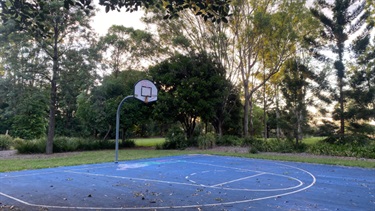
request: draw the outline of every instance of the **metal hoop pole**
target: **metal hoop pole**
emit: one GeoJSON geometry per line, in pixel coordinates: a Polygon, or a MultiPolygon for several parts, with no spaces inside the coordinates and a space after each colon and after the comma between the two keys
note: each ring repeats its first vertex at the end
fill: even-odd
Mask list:
{"type": "Polygon", "coordinates": [[[116,118],[116,141],[115,152],[116,150],[115,155],[115,162],[117,165],[118,161],[118,155],[119,145],[118,141],[119,137],[120,114],[121,108],[125,101],[126,100],[129,98],[135,97],[132,95],[128,95],[130,96],[125,97],[120,103],[117,109],[116,118]]]}

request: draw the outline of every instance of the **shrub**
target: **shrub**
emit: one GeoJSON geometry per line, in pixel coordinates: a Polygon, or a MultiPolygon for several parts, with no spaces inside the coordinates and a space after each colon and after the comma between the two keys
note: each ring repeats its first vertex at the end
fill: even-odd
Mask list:
{"type": "Polygon", "coordinates": [[[216,144],[219,146],[240,146],[243,142],[244,141],[240,138],[236,136],[232,135],[224,135],[220,137],[217,140],[216,144]]]}
{"type": "Polygon", "coordinates": [[[173,126],[168,132],[166,136],[166,141],[162,144],[161,149],[185,149],[187,146],[187,142],[184,131],[180,128],[176,126],[173,126]]]}
{"type": "Polygon", "coordinates": [[[330,136],[325,139],[322,140],[323,143],[335,144],[340,145],[344,145],[348,144],[356,146],[364,146],[369,144],[373,141],[368,136],[364,135],[346,135],[343,137],[339,135],[332,135],[334,136],[330,136]]]}
{"type": "Polygon", "coordinates": [[[312,145],[308,146],[307,152],[318,155],[342,156],[350,157],[365,158],[375,159],[375,144],[369,144],[364,146],[360,146],[353,144],[332,144],[322,141],[322,142],[312,145]]]}
{"type": "Polygon", "coordinates": [[[136,145],[134,140],[126,139],[128,140],[124,140],[121,145],[122,147],[129,148],[134,148],[136,145]]]}
{"type": "Polygon", "coordinates": [[[11,136],[7,135],[0,135],[0,151],[3,150],[8,150],[10,149],[12,145],[13,139],[11,136]]]}
{"type": "Polygon", "coordinates": [[[62,136],[60,137],[56,137],[54,138],[53,147],[53,151],[57,153],[62,152],[70,152],[75,151],[77,150],[79,145],[79,141],[77,138],[73,138],[62,136]]]}
{"type": "MultiPolygon", "coordinates": [[[[53,145],[53,150],[55,153],[64,152],[82,151],[89,150],[113,149],[114,149],[115,145],[113,141],[105,140],[107,141],[92,139],[88,139],[72,137],[55,137],[53,145]]],[[[22,154],[29,153],[45,153],[46,139],[44,138],[40,139],[28,140],[18,139],[20,138],[14,140],[14,146],[18,151],[18,152],[22,154]]]]}
{"type": "Polygon", "coordinates": [[[14,141],[14,146],[17,151],[22,154],[35,153],[45,153],[45,150],[46,142],[45,138],[29,140],[25,140],[20,138],[15,138],[14,141]]]}
{"type": "Polygon", "coordinates": [[[267,141],[261,140],[263,139],[251,138],[245,138],[243,142],[243,146],[249,146],[250,148],[250,153],[265,152],[276,152],[285,153],[298,152],[302,152],[306,150],[307,146],[307,145],[303,143],[298,143],[300,144],[296,145],[293,140],[289,139],[278,140],[276,139],[267,139],[267,141]]]}
{"type": "Polygon", "coordinates": [[[204,149],[213,148],[216,144],[216,138],[215,134],[211,133],[206,133],[208,134],[204,134],[198,137],[198,145],[199,149],[204,149]]]}

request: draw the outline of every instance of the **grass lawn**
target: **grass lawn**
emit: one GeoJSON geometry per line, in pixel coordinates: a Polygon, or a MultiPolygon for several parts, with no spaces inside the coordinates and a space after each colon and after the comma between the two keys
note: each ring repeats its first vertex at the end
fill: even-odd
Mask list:
{"type": "Polygon", "coordinates": [[[305,138],[301,141],[304,143],[308,145],[316,144],[318,142],[326,138],[327,137],[308,137],[310,138],[305,138]]]}
{"type": "MultiPolygon", "coordinates": [[[[362,167],[367,168],[375,168],[375,162],[371,160],[358,160],[356,159],[352,160],[337,158],[318,158],[294,155],[281,155],[259,154],[254,154],[246,153],[244,154],[236,153],[217,152],[198,150],[140,150],[128,149],[130,150],[119,150],[119,161],[158,157],[171,156],[189,154],[211,154],[225,156],[234,156],[239,157],[260,159],[288,161],[325,164],[362,167]]],[[[32,169],[48,168],[62,166],[68,166],[86,164],[109,162],[114,162],[115,150],[104,150],[102,151],[90,151],[75,153],[67,153],[62,156],[57,153],[47,158],[30,158],[4,159],[0,160],[0,172],[5,172],[32,169]]]]}
{"type": "Polygon", "coordinates": [[[159,144],[163,144],[165,142],[165,138],[141,138],[137,139],[133,139],[135,142],[136,146],[145,147],[153,147],[159,144]]]}
{"type": "MultiPolygon", "coordinates": [[[[142,149],[124,149],[119,151],[119,161],[169,156],[189,154],[211,154],[225,156],[232,156],[248,158],[273,160],[288,161],[337,165],[361,167],[368,168],[375,168],[375,160],[348,159],[332,157],[301,156],[297,154],[267,154],[261,153],[257,154],[243,153],[233,153],[198,150],[154,150],[150,149],[146,150],[142,149]]],[[[91,151],[67,153],[60,154],[58,153],[48,156],[36,156],[21,158],[0,159],[0,172],[5,172],[32,169],[48,168],[62,166],[67,166],[98,163],[109,162],[114,162],[115,156],[115,150],[101,150],[99,151],[91,151]]],[[[136,146],[147,147],[152,147],[162,143],[166,140],[163,138],[149,138],[147,139],[135,139],[136,146]]],[[[309,139],[305,139],[302,141],[310,145],[322,139],[314,138],[309,139]]]]}

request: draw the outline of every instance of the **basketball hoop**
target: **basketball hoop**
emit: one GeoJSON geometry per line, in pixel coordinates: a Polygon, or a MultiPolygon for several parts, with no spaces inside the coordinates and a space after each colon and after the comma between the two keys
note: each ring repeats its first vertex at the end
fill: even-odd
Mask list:
{"type": "Polygon", "coordinates": [[[157,89],[154,83],[148,80],[141,80],[136,83],[134,89],[134,97],[146,103],[151,102],[153,102],[157,100],[157,89]]]}

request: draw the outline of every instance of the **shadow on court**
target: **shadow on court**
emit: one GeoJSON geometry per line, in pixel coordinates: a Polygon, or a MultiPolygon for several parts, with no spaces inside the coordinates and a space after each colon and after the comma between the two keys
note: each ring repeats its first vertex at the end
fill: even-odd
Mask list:
{"type": "Polygon", "coordinates": [[[176,209],[183,210],[338,210],[367,210],[371,211],[375,209],[375,169],[368,169],[273,161],[204,155],[188,155],[129,161],[124,161],[117,164],[110,163],[14,172],[0,173],[0,205],[13,205],[22,210],[166,210],[176,209]]]}

